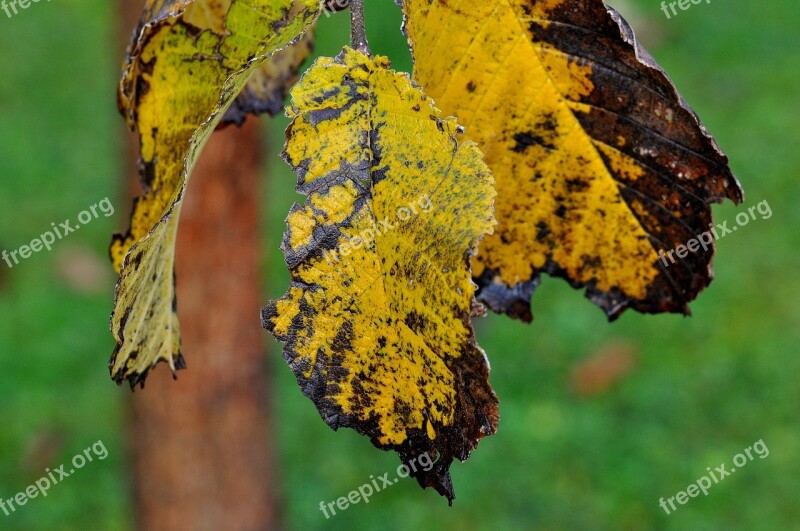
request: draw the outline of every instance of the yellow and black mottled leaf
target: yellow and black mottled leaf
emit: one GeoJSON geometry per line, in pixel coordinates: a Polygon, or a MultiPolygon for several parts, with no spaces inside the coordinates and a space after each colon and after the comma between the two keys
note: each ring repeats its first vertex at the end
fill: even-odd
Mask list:
{"type": "Polygon", "coordinates": [[[480,299],[495,310],[529,321],[531,296],[542,272],[564,278],[575,287],[586,287],[586,294],[613,319],[628,307],[651,313],[667,311],[688,313],[688,304],[710,281],[713,244],[674,264],[660,260],[658,250],[669,251],[707,230],[712,218],[709,204],[728,198],[740,203],[744,195],[723,154],[661,68],[636,41],[631,29],[618,13],[599,0],[505,0],[487,3],[462,0],[404,0],[405,29],[415,57],[415,79],[445,112],[455,114],[484,152],[496,179],[498,230],[484,241],[473,263],[480,299]]]}
{"type": "Polygon", "coordinates": [[[298,41],[277,52],[254,71],[242,91],[227,110],[221,122],[220,127],[232,123],[241,125],[249,114],[258,115],[267,113],[273,117],[284,109],[284,100],[290,88],[297,81],[298,69],[302,66],[313,50],[314,38],[310,27],[298,41]]]}
{"type": "Polygon", "coordinates": [[[133,385],[143,383],[148,371],[160,361],[168,362],[173,371],[183,367],[174,286],[174,246],[181,204],[188,178],[201,150],[228,107],[247,81],[250,73],[272,54],[298,38],[319,13],[319,3],[315,0],[150,0],[145,7],[144,19],[133,35],[120,85],[119,100],[121,110],[138,134],[140,142],[140,169],[144,191],[135,201],[128,233],[114,236],[110,250],[113,264],[120,273],[111,328],[117,343],[110,365],[112,378],[119,383],[127,379],[133,385]]]}
{"type": "Polygon", "coordinates": [[[459,143],[456,138],[461,131],[454,118],[445,118],[408,76],[390,71],[386,57],[373,58],[347,47],[339,57],[319,59],[292,90],[291,122],[284,157],[298,175],[297,190],[309,197],[303,206],[295,205],[289,213],[283,247],[291,274],[291,285],[284,297],[263,309],[262,324],[284,343],[284,355],[305,394],[315,403],[325,421],[333,428],[350,427],[368,436],[376,447],[396,450],[422,486],[432,486],[452,500],[454,495],[448,469],[454,458],[465,460],[480,438],[496,432],[497,400],[488,383],[488,362],[475,340],[469,317],[476,310],[469,261],[480,238],[493,227],[493,180],[474,142],[459,143]],[[433,468],[425,471],[417,462],[421,454],[438,460],[433,468]]]}

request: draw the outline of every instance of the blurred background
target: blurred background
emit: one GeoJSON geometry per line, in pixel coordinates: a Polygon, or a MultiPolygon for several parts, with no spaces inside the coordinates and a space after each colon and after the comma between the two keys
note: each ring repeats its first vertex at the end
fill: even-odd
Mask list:
{"type": "MultiPolygon", "coordinates": [[[[259,326],[256,312],[247,324],[255,332],[258,393],[269,407],[264,425],[249,426],[265,441],[260,465],[275,513],[268,516],[281,529],[800,529],[800,304],[800,232],[799,67],[800,13],[792,0],[704,2],[667,20],[656,0],[614,2],[729,156],[748,198],[743,206],[714,206],[715,219],[732,223],[736,214],[766,199],[774,214],[718,241],[714,281],[692,306],[693,316],[643,316],[628,311],[614,324],[565,282],[547,277],[534,297],[535,322],[528,326],[492,314],[476,323],[478,339],[492,361],[491,381],[501,401],[500,432],[482,441],[470,459],[451,468],[457,496],[454,505],[409,478],[327,520],[318,507],[389,471],[392,478],[399,462],[395,454],[381,452],[353,431],[332,432],[300,391],[276,344],[259,326]],[[672,496],[760,439],[770,452],[667,516],[658,499],[672,496]]],[[[109,451],[8,516],[0,512],[0,529],[131,529],[144,502],[152,520],[160,506],[144,499],[141,486],[146,459],[172,444],[201,460],[206,437],[193,440],[171,419],[181,444],[170,442],[174,430],[137,431],[145,407],[134,403],[142,395],[162,410],[171,408],[159,385],[212,386],[213,375],[196,366],[191,348],[185,351],[189,367],[173,385],[167,366],[158,366],[153,385],[135,394],[110,382],[106,365],[114,344],[108,329],[115,279],[106,256],[110,233],[126,228],[131,183],[128,137],[115,100],[122,45],[133,27],[123,22],[121,3],[104,0],[57,0],[35,4],[10,19],[0,11],[0,249],[15,250],[51,227],[108,197],[116,214],[96,220],[11,269],[0,261],[0,498],[8,499],[98,441],[109,451]]],[[[259,251],[261,285],[240,294],[260,303],[283,294],[289,278],[278,248],[287,211],[295,199],[293,175],[279,158],[286,118],[258,120],[263,161],[258,178],[242,195],[252,199],[261,233],[259,251]]],[[[396,69],[410,71],[410,57],[400,32],[401,13],[391,0],[370,0],[367,11],[372,51],[390,56],[396,69]]],[[[350,36],[347,12],[320,19],[316,54],[335,55],[350,36]]],[[[199,464],[176,479],[201,493],[219,488],[199,464]]],[[[195,248],[213,277],[227,275],[226,256],[195,248]]],[[[204,312],[203,297],[181,301],[182,320],[204,312]]],[[[219,431],[215,455],[241,454],[219,431]]],[[[220,502],[196,494],[193,501],[200,507],[220,502]]],[[[204,199],[207,215],[214,215],[213,197],[204,199]]]]}

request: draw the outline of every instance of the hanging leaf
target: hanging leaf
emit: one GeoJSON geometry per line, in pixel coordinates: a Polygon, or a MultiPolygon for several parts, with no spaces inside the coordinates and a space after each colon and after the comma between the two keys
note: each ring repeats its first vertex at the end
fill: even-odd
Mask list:
{"type": "Polygon", "coordinates": [[[618,13],[599,0],[506,0],[499,2],[475,2],[460,0],[402,0],[406,17],[405,29],[415,57],[415,79],[446,113],[454,113],[486,154],[486,161],[496,177],[498,230],[483,242],[473,265],[482,300],[495,310],[530,322],[530,299],[542,272],[563,278],[586,293],[613,320],[629,307],[644,312],[689,312],[687,304],[710,282],[713,243],[675,263],[659,257],[707,230],[712,220],[709,204],[728,198],[739,203],[744,194],[728,167],[728,161],[661,68],[636,41],[631,29],[618,13]]]}
{"type": "Polygon", "coordinates": [[[333,428],[350,427],[365,435],[379,448],[396,450],[422,486],[432,486],[451,500],[454,496],[448,469],[454,458],[465,460],[480,438],[496,432],[497,400],[488,383],[488,362],[476,342],[469,318],[476,307],[468,262],[480,238],[492,229],[493,180],[476,144],[455,139],[461,131],[454,118],[442,118],[430,100],[404,75],[389,70],[387,60],[346,48],[338,58],[320,58],[292,91],[291,122],[284,157],[298,175],[298,191],[308,196],[305,205],[291,208],[282,247],[291,273],[291,286],[283,298],[263,309],[263,325],[285,344],[284,355],[306,396],[314,402],[326,422],[333,428]],[[428,458],[439,459],[429,471],[418,464],[428,458]]]}
{"type": "Polygon", "coordinates": [[[119,94],[120,108],[139,135],[141,155],[140,170],[145,193],[135,201],[128,233],[114,236],[110,250],[113,263],[120,273],[111,328],[117,344],[110,363],[111,376],[119,383],[127,379],[132,386],[143,383],[148,371],[160,361],[167,361],[173,371],[183,367],[174,288],[174,247],[180,209],[187,180],[201,150],[228,107],[244,86],[253,70],[272,54],[299,37],[318,15],[319,7],[317,0],[150,0],[145,7],[145,17],[135,32],[129,48],[119,94]]]}

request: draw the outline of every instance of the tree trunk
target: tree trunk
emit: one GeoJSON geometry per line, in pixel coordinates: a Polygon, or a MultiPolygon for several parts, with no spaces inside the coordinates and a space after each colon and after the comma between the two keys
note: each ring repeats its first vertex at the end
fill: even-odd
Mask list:
{"type": "MultiPolygon", "coordinates": [[[[274,448],[269,429],[268,384],[262,332],[259,321],[260,294],[258,212],[259,136],[256,122],[250,118],[242,128],[229,127],[213,135],[192,175],[181,216],[176,263],[178,305],[187,370],[180,371],[176,382],[164,363],[149,375],[145,389],[134,393],[129,436],[131,455],[136,528],[154,530],[214,529],[239,530],[272,529],[279,527],[274,448]]],[[[123,36],[127,39],[141,12],[143,0],[122,0],[123,36]]]]}

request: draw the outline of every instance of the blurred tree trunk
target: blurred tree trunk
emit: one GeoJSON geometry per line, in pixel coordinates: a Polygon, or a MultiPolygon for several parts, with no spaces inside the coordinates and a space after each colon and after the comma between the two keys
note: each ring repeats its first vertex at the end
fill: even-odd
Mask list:
{"type": "MultiPolygon", "coordinates": [[[[182,213],[177,248],[177,292],[184,351],[188,368],[179,372],[177,382],[163,363],[149,375],[145,389],[133,394],[129,438],[133,481],[134,509],[137,528],[149,530],[245,530],[279,528],[278,498],[273,442],[270,437],[267,376],[262,332],[259,322],[260,292],[258,214],[259,133],[255,120],[250,120],[241,128],[229,127],[213,135],[192,176],[182,213]]],[[[144,0],[122,0],[122,34],[126,42],[140,15],[144,0]]],[[[134,168],[136,142],[131,142],[131,190],[139,190],[134,168]]]]}

